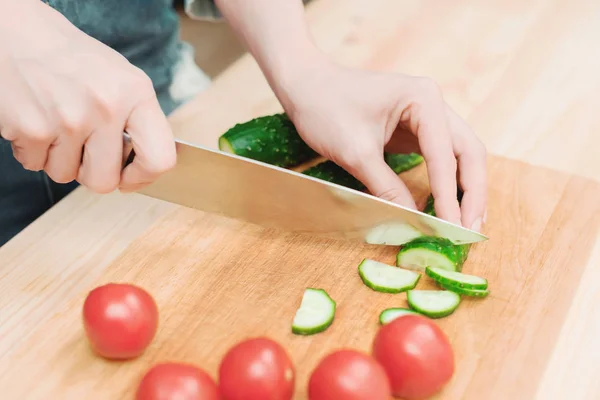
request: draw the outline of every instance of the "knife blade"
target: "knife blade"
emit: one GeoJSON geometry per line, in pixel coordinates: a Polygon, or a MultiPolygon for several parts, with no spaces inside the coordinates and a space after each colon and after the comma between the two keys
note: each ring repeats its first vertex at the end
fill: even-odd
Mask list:
{"type": "MultiPolygon", "coordinates": [[[[342,240],[359,240],[370,244],[391,245],[400,245],[422,235],[445,237],[456,244],[473,243],[488,239],[485,235],[421,212],[389,202],[368,194],[343,187],[293,171],[243,157],[207,148],[176,139],[177,162],[176,166],[149,185],[137,191],[140,194],[206,212],[274,229],[342,240]]],[[[125,134],[124,166],[132,161],[134,156],[130,141],[125,134]]]]}

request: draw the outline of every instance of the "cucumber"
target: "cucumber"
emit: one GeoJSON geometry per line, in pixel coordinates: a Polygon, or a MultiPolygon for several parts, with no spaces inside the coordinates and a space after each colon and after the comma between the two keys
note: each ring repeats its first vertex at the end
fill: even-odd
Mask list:
{"type": "MultiPolygon", "coordinates": [[[[430,194],[427,198],[425,206],[423,210],[424,213],[434,216],[436,216],[436,214],[434,204],[434,199],[432,194],[430,194]]],[[[457,188],[457,197],[459,204],[463,201],[462,200],[464,193],[460,188],[457,188]]]]}
{"type": "Polygon", "coordinates": [[[317,157],[318,153],[311,149],[301,138],[292,122],[285,112],[256,118],[243,123],[237,124],[220,136],[218,144],[221,151],[263,162],[284,168],[296,166],[317,157]]]}
{"type": "Polygon", "coordinates": [[[465,274],[457,272],[449,271],[448,270],[436,267],[426,267],[426,275],[445,287],[452,287],[463,288],[471,290],[484,290],[488,288],[488,283],[486,279],[477,276],[465,274]]]}
{"type": "Polygon", "coordinates": [[[425,271],[426,267],[435,267],[442,268],[447,270],[460,272],[467,255],[465,245],[454,245],[450,240],[443,238],[426,236],[422,236],[404,244],[397,254],[396,263],[398,267],[413,269],[420,271],[425,271]]]}
{"type": "Polygon", "coordinates": [[[369,244],[387,245],[394,246],[400,246],[414,239],[422,236],[422,233],[412,226],[408,224],[396,223],[386,223],[372,228],[367,234],[364,241],[369,244]]]}
{"type": "Polygon", "coordinates": [[[358,266],[358,271],[361,278],[365,285],[376,291],[386,293],[400,293],[414,288],[422,275],[418,273],[368,259],[364,259],[358,266]]]}
{"type": "Polygon", "coordinates": [[[475,297],[487,297],[489,293],[489,289],[474,289],[457,286],[450,285],[437,282],[442,289],[456,293],[460,295],[475,297]]]}
{"type": "Polygon", "coordinates": [[[356,178],[341,167],[332,161],[328,160],[311,167],[301,173],[309,176],[322,180],[343,186],[352,189],[360,191],[364,190],[365,186],[356,178]]]}
{"type": "Polygon", "coordinates": [[[421,164],[424,160],[423,156],[416,153],[402,154],[404,153],[384,153],[384,159],[388,166],[397,174],[407,171],[421,164]]]}
{"type": "Polygon", "coordinates": [[[407,300],[410,308],[431,318],[441,318],[452,314],[456,309],[460,303],[461,298],[458,294],[452,291],[445,290],[441,291],[437,290],[409,290],[407,293],[407,300]]]}
{"type": "MultiPolygon", "coordinates": [[[[467,258],[472,244],[466,244],[456,245],[449,240],[444,238],[422,236],[404,244],[397,255],[397,265],[403,267],[423,271],[428,267],[436,267],[445,269],[451,271],[461,272],[463,265],[467,258]]],[[[423,212],[436,217],[433,195],[429,194],[423,212]]],[[[462,201],[463,191],[458,188],[457,195],[459,203],[462,201]]]]}
{"type": "Polygon", "coordinates": [[[304,292],[300,306],[296,312],[292,324],[292,333],[300,335],[310,335],[325,331],[333,322],[336,310],[336,303],[325,290],[316,288],[307,288],[304,292]]]}
{"type": "MultiPolygon", "coordinates": [[[[344,169],[332,161],[328,160],[311,167],[301,173],[319,179],[323,180],[349,188],[361,191],[366,189],[365,185],[344,169]]],[[[389,167],[397,174],[399,174],[419,165],[424,160],[422,156],[416,153],[404,154],[400,154],[384,153],[384,158],[389,167]]]]}
{"type": "Polygon", "coordinates": [[[407,315],[423,315],[413,310],[408,308],[389,308],[382,311],[379,316],[379,322],[383,325],[387,324],[393,320],[399,317],[407,315]]]}

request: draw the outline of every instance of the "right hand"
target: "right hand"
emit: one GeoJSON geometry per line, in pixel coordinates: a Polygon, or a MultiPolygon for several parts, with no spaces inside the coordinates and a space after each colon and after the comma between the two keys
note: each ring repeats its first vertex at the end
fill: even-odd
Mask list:
{"type": "Polygon", "coordinates": [[[151,80],[140,70],[115,51],[79,30],[60,14],[39,0],[23,0],[7,2],[0,1],[0,14],[7,16],[0,27],[0,136],[11,142],[15,158],[28,170],[37,171],[44,170],[51,179],[59,183],[66,183],[74,180],[98,193],[107,193],[117,189],[128,191],[136,190],[152,182],[161,174],[174,166],[176,158],[175,145],[169,124],[159,105],[151,80]],[[122,170],[123,148],[123,131],[130,135],[136,156],[132,164],[122,170]]]}

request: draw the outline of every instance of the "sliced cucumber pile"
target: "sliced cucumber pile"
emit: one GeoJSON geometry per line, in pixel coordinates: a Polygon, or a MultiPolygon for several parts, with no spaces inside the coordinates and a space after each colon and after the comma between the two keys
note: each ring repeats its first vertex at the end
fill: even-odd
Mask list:
{"type": "Polygon", "coordinates": [[[382,311],[379,316],[379,320],[382,325],[384,325],[399,317],[409,315],[423,315],[413,310],[408,308],[389,308],[382,311]]]}
{"type": "MultiPolygon", "coordinates": [[[[456,245],[449,240],[444,238],[432,237],[423,236],[415,239],[403,245],[397,256],[397,265],[407,268],[416,269],[424,272],[426,267],[435,267],[447,269],[447,270],[461,272],[463,265],[467,258],[472,244],[466,244],[456,245]]],[[[436,217],[433,195],[429,194],[423,212],[436,217]]],[[[463,191],[457,188],[457,197],[460,204],[462,201],[463,191]]]]}
{"type": "Polygon", "coordinates": [[[415,272],[388,265],[383,263],[368,259],[364,259],[358,266],[358,271],[361,278],[365,285],[376,291],[386,293],[400,293],[414,288],[418,282],[421,275],[415,272]]]}
{"type": "MultiPolygon", "coordinates": [[[[358,267],[359,275],[365,285],[375,291],[386,293],[407,293],[409,308],[389,308],[382,311],[379,316],[380,323],[385,324],[403,315],[413,314],[439,318],[452,314],[461,301],[461,295],[467,296],[484,297],[489,294],[487,279],[461,273],[471,247],[470,244],[456,245],[444,238],[423,236],[416,228],[406,224],[386,224],[372,228],[365,239],[366,243],[401,246],[396,258],[396,267],[365,258],[358,267]],[[421,271],[437,283],[441,290],[414,290],[421,277],[421,271]]],[[[287,114],[279,113],[255,118],[235,125],[219,137],[218,146],[221,151],[234,154],[284,168],[297,167],[306,162],[315,160],[320,157],[303,139],[287,114]]],[[[292,323],[292,333],[300,335],[309,335],[325,331],[334,321],[337,304],[324,289],[306,288],[292,323]]],[[[304,170],[302,174],[360,191],[366,190],[365,185],[332,161],[326,160],[304,170]]],[[[416,153],[396,154],[384,152],[383,156],[387,165],[397,174],[407,171],[424,162],[424,157],[416,153]]],[[[434,198],[429,194],[423,212],[436,217],[434,198]]],[[[460,204],[464,193],[458,188],[457,197],[460,204]]]]}
{"type": "Polygon", "coordinates": [[[476,276],[453,271],[449,271],[445,269],[437,267],[426,267],[426,275],[430,277],[441,285],[448,286],[470,289],[487,289],[488,283],[486,279],[476,276]]]}
{"type": "Polygon", "coordinates": [[[463,287],[447,285],[448,284],[442,284],[438,283],[442,289],[454,292],[460,295],[475,297],[486,297],[489,293],[489,289],[471,289],[463,287]]]}
{"type": "Polygon", "coordinates": [[[459,305],[461,300],[460,296],[456,293],[452,291],[442,290],[411,290],[407,292],[407,300],[410,308],[431,318],[440,318],[445,317],[453,313],[459,305]]]}
{"type": "Polygon", "coordinates": [[[325,331],[333,322],[336,309],[336,303],[324,289],[306,288],[299,308],[294,317],[292,325],[292,333],[300,335],[310,335],[325,331]]]}
{"type": "Polygon", "coordinates": [[[424,272],[427,267],[436,267],[445,269],[451,271],[460,271],[467,255],[466,248],[461,245],[455,245],[448,239],[437,237],[421,236],[407,243],[405,243],[397,254],[396,262],[397,266],[416,270],[424,272]]]}

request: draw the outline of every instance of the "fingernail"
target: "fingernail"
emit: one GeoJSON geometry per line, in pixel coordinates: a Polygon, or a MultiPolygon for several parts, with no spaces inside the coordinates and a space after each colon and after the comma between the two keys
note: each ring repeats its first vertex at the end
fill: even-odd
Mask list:
{"type": "Polygon", "coordinates": [[[483,219],[479,218],[475,220],[471,227],[471,230],[478,232],[480,232],[482,224],[482,220],[483,219]]]}

